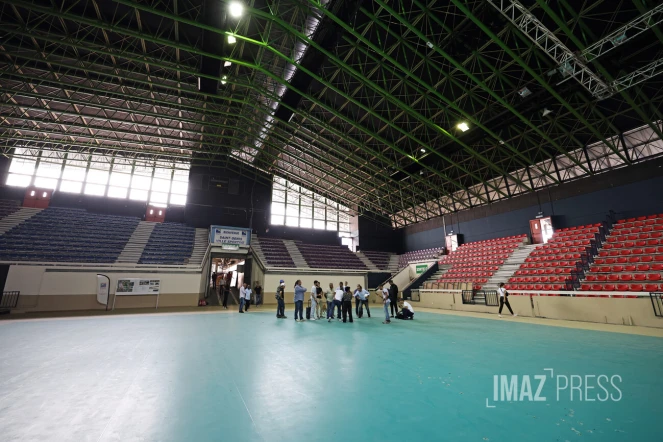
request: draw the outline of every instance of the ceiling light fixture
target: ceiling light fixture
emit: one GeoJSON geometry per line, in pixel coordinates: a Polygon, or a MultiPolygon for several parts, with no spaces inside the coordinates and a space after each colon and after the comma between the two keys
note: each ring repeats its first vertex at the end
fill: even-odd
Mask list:
{"type": "Polygon", "coordinates": [[[544,117],[552,113],[553,113],[553,111],[547,108],[544,108],[543,112],[542,110],[542,116],[544,117]]]}
{"type": "Polygon", "coordinates": [[[228,78],[225,74],[222,78],[221,76],[221,84],[224,85],[227,83],[227,78],[228,78]]]}
{"type": "Polygon", "coordinates": [[[224,63],[224,67],[229,67],[233,64],[229,61],[225,61],[224,63]]]}
{"type": "Polygon", "coordinates": [[[236,39],[235,36],[231,35],[229,35],[228,38],[228,43],[230,44],[234,44],[236,43],[236,39]]]}
{"type": "Polygon", "coordinates": [[[463,132],[465,132],[470,129],[469,128],[468,124],[466,122],[462,122],[458,124],[457,127],[459,129],[463,132]]]}
{"type": "Polygon", "coordinates": [[[421,153],[425,153],[426,151],[426,149],[424,148],[422,148],[420,149],[421,153]]]}
{"type": "Polygon", "coordinates": [[[237,1],[234,1],[229,4],[229,12],[232,17],[237,18],[241,17],[243,14],[243,8],[244,8],[243,4],[237,1]]]}

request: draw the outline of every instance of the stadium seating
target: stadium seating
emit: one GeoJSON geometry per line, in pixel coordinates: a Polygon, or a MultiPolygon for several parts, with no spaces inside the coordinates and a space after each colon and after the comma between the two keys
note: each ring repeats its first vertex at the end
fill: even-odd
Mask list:
{"type": "Polygon", "coordinates": [[[480,289],[518,247],[526,240],[527,236],[523,235],[500,238],[463,244],[455,251],[444,257],[439,261],[441,265],[451,265],[450,269],[438,279],[438,283],[459,283],[472,282],[474,289],[480,289]]]}
{"type": "Polygon", "coordinates": [[[106,263],[114,263],[139,223],[139,218],[88,213],[84,210],[53,207],[49,207],[0,236],[0,260],[15,261],[106,263]]]}
{"type": "Polygon", "coordinates": [[[14,200],[0,200],[0,219],[1,219],[17,211],[20,207],[19,202],[14,200]]]}
{"type": "Polygon", "coordinates": [[[259,245],[269,266],[276,267],[291,268],[295,268],[295,265],[282,239],[264,238],[260,237],[258,240],[259,245]]]}
{"type": "Polygon", "coordinates": [[[537,290],[541,291],[572,290],[572,286],[567,288],[567,283],[571,277],[571,272],[576,269],[578,264],[591,246],[591,242],[603,226],[599,223],[595,224],[559,229],[547,243],[539,246],[535,249],[510,279],[506,285],[507,290],[537,290]]]}
{"type": "Polygon", "coordinates": [[[345,269],[368,270],[366,266],[348,247],[339,245],[327,245],[309,244],[296,241],[294,242],[310,268],[339,269],[345,269]]]}
{"type": "Polygon", "coordinates": [[[581,291],[617,291],[650,292],[663,290],[663,214],[618,220],[614,225],[602,247],[582,282],[581,291]]]}
{"type": "Polygon", "coordinates": [[[433,260],[437,260],[444,249],[445,248],[440,247],[438,248],[431,248],[408,252],[399,256],[399,268],[401,269],[407,266],[410,262],[419,261],[433,260]]]}
{"type": "Polygon", "coordinates": [[[174,265],[186,264],[191,256],[193,250],[195,239],[195,229],[184,224],[167,222],[156,224],[144,249],[139,262],[141,264],[151,264],[174,265]]]}
{"type": "Polygon", "coordinates": [[[383,270],[388,270],[391,254],[386,252],[372,251],[363,251],[364,256],[370,260],[378,269],[383,270]]]}

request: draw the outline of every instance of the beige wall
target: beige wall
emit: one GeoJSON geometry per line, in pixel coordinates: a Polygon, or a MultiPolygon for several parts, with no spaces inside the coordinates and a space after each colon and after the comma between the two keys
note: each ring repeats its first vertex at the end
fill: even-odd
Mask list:
{"type": "MultiPolygon", "coordinates": [[[[654,316],[650,298],[627,299],[619,298],[597,298],[546,296],[520,296],[512,295],[508,299],[514,311],[520,316],[582,321],[590,322],[663,328],[663,320],[654,316]]],[[[419,306],[424,307],[463,311],[490,313],[498,313],[498,307],[491,307],[479,305],[463,305],[460,293],[421,292],[419,306]]],[[[505,306],[503,313],[509,314],[505,306]]]]}
{"type": "MultiPolygon", "coordinates": [[[[10,266],[5,291],[21,291],[17,310],[22,311],[83,310],[96,309],[105,309],[104,305],[96,303],[97,271],[63,271],[41,266],[25,266],[16,265],[10,266]]],[[[159,305],[163,307],[196,306],[198,302],[202,275],[196,272],[163,272],[155,273],[133,272],[111,272],[107,269],[99,272],[108,276],[111,280],[109,293],[114,294],[117,280],[125,278],[157,278],[161,280],[161,291],[159,305]]],[[[155,306],[156,296],[119,296],[116,301],[116,308],[133,308],[155,306]]]]}

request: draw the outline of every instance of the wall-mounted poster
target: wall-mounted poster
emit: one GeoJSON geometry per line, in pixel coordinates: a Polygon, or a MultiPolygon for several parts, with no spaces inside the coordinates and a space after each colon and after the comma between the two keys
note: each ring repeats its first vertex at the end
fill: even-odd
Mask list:
{"type": "Polygon", "coordinates": [[[118,279],[117,283],[116,292],[116,296],[127,295],[158,295],[160,292],[160,279],[144,279],[132,278],[130,279],[118,279]]]}

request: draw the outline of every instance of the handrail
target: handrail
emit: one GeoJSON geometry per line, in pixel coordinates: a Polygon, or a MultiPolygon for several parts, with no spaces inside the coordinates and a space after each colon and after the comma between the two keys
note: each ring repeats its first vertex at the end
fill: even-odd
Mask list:
{"type": "Polygon", "coordinates": [[[369,270],[363,270],[341,269],[330,269],[308,268],[303,267],[301,268],[293,268],[271,267],[266,267],[266,271],[275,272],[273,271],[289,272],[312,273],[310,272],[317,273],[342,272],[347,273],[369,273],[369,270]]]}
{"type": "MultiPolygon", "coordinates": [[[[581,297],[606,297],[604,296],[615,297],[633,296],[642,297],[649,297],[650,292],[635,292],[627,291],[629,292],[617,291],[603,291],[599,292],[595,291],[544,291],[540,290],[536,291],[530,290],[508,290],[508,294],[521,294],[535,296],[540,296],[561,295],[569,297],[579,297],[578,295],[582,295],[581,297]]],[[[419,289],[420,292],[461,292],[461,290],[435,289],[419,289]]]]}
{"type": "Polygon", "coordinates": [[[0,261],[0,264],[4,264],[26,266],[44,266],[65,269],[72,269],[97,270],[101,268],[111,270],[125,271],[148,270],[166,270],[171,271],[178,270],[199,272],[203,269],[197,265],[169,265],[147,264],[138,264],[132,265],[124,263],[120,264],[114,263],[80,263],[70,262],[66,263],[58,262],[28,261],[0,261]]]}

